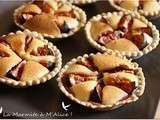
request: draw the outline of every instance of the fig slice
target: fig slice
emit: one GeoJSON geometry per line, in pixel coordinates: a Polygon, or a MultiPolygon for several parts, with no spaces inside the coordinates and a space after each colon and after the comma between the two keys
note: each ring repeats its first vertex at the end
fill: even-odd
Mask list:
{"type": "Polygon", "coordinates": [[[55,63],[48,61],[43,60],[39,61],[40,65],[41,63],[42,65],[50,70],[53,70],[54,66],[55,68],[55,63]]]}
{"type": "Polygon", "coordinates": [[[116,86],[116,87],[120,88],[129,94],[132,94],[133,90],[137,87],[136,86],[138,79],[134,74],[123,72],[118,72],[114,73],[110,73],[112,74],[106,73],[102,74],[104,75],[103,79],[105,84],[108,85],[116,86]]]}
{"type": "Polygon", "coordinates": [[[10,55],[10,54],[0,49],[0,58],[3,57],[9,57],[10,55]]]}
{"type": "Polygon", "coordinates": [[[37,56],[40,56],[53,55],[53,54],[52,50],[47,46],[49,45],[44,45],[43,47],[39,47],[38,46],[37,51],[33,51],[32,50],[31,55],[37,56]]]}
{"type": "Polygon", "coordinates": [[[141,33],[143,34],[138,34],[133,36],[132,42],[137,45],[137,46],[140,50],[144,48],[148,45],[152,43],[153,40],[152,37],[151,38],[148,34],[144,33],[141,33]]]}
{"type": "Polygon", "coordinates": [[[112,32],[110,31],[108,32],[103,32],[98,38],[97,42],[103,45],[105,45],[110,42],[114,40],[121,39],[119,38],[123,37],[124,33],[120,31],[116,31],[112,32]]]}
{"type": "Polygon", "coordinates": [[[118,24],[118,29],[122,30],[124,33],[128,33],[126,32],[130,31],[133,21],[132,16],[128,15],[124,15],[121,19],[118,24]]]}
{"type": "Polygon", "coordinates": [[[88,81],[92,81],[90,80],[94,81],[93,80],[97,81],[97,76],[86,76],[73,74],[70,74],[69,76],[69,80],[71,84],[72,85],[73,85],[83,82],[88,81]]]}
{"type": "Polygon", "coordinates": [[[26,61],[24,59],[22,62],[13,68],[10,72],[11,75],[18,80],[20,80],[24,67],[26,63],[26,61]]]}

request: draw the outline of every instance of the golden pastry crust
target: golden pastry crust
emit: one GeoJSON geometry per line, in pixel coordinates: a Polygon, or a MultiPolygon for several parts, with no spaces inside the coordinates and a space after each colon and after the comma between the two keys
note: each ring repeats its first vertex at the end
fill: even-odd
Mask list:
{"type": "MultiPolygon", "coordinates": [[[[130,103],[136,101],[143,94],[145,86],[145,82],[143,73],[141,68],[139,68],[137,64],[130,61],[123,57],[119,54],[112,53],[108,53],[100,54],[102,53],[98,53],[96,54],[91,54],[89,55],[85,54],[84,56],[80,56],[76,58],[74,58],[65,65],[61,70],[57,79],[60,90],[69,98],[79,104],[93,109],[102,110],[111,110],[119,107],[127,103],[130,103]],[[91,62],[93,57],[98,55],[100,56],[104,55],[105,56],[114,56],[120,59],[121,59],[122,63],[125,61],[126,62],[132,66],[132,70],[125,70],[124,72],[122,68],[121,71],[117,72],[112,71],[112,72],[106,73],[108,71],[105,71],[105,76],[109,74],[109,75],[114,77],[116,76],[120,76],[121,78],[125,78],[129,79],[129,82],[135,82],[136,88],[133,87],[130,96],[129,93],[124,91],[121,87],[118,87],[113,84],[114,85],[103,85],[103,81],[102,83],[103,78],[100,77],[103,72],[98,70],[99,74],[97,80],[89,79],[85,76],[80,76],[74,79],[75,80],[80,81],[78,82],[74,82],[74,84],[69,85],[68,80],[69,79],[66,75],[67,70],[73,65],[78,63],[79,64],[87,67],[92,70],[97,68],[94,63],[91,62]],[[91,101],[97,99],[98,99],[97,96],[99,96],[100,101],[91,101]],[[84,77],[84,80],[80,79],[84,77]],[[132,71],[136,71],[135,73],[132,71]]],[[[126,88],[125,85],[129,83],[127,83],[122,86],[122,87],[126,88]]],[[[108,61],[105,59],[103,59],[103,61],[108,61]]],[[[133,83],[130,85],[134,85],[133,83]]],[[[114,62],[114,57],[113,60],[114,62]]],[[[108,63],[110,62],[109,60],[108,63]]]]}
{"type": "Polygon", "coordinates": [[[6,57],[1,57],[0,55],[0,67],[1,65],[0,70],[0,76],[4,76],[15,66],[20,62],[21,62],[21,58],[14,53],[10,48],[2,44],[0,44],[0,51],[2,51],[3,53],[3,51],[7,53],[9,55],[6,57]]]}
{"type": "MultiPolygon", "coordinates": [[[[130,58],[134,58],[135,59],[140,57],[156,48],[159,43],[159,33],[155,26],[144,18],[145,17],[138,15],[140,14],[132,13],[132,14],[125,12],[115,12],[111,13],[110,12],[106,13],[103,13],[96,16],[95,16],[89,20],[85,27],[85,31],[86,35],[88,41],[92,46],[100,51],[105,52],[114,52],[117,54],[121,54],[130,58]],[[113,31],[109,30],[111,31],[102,32],[98,35],[96,35],[96,33],[91,32],[93,31],[95,32],[92,26],[95,22],[100,25],[102,20],[107,22],[103,22],[107,25],[104,26],[110,25],[113,29],[113,31]],[[118,45],[122,45],[118,47],[117,46],[117,44],[113,44],[111,41],[113,41],[121,38],[124,38],[129,40],[135,44],[136,45],[130,45],[130,47],[128,47],[119,50],[119,48],[123,48],[124,44],[120,44],[119,40],[118,43],[118,45]],[[146,38],[144,34],[147,34],[148,37],[146,38]],[[112,45],[106,45],[110,43],[112,45]],[[115,46],[118,48],[117,49],[114,47],[115,46]],[[94,39],[97,38],[98,36],[98,39],[94,39]],[[136,47],[137,45],[138,49],[136,47]],[[128,30],[127,28],[128,26],[128,30]]],[[[123,40],[128,46],[130,43],[129,41],[123,40]]],[[[99,29],[101,28],[97,28],[97,30],[99,29]]],[[[97,25],[96,25],[97,27],[99,26],[97,25]]]]}
{"type": "Polygon", "coordinates": [[[106,48],[114,50],[123,51],[140,52],[139,51],[139,50],[137,46],[132,42],[129,40],[122,38],[123,39],[119,39],[112,41],[104,46],[106,46],[106,48]]]}
{"type": "Polygon", "coordinates": [[[4,38],[9,45],[10,45],[13,50],[21,56],[25,54],[25,43],[26,35],[23,33],[20,33],[16,34],[11,34],[4,37],[4,38]]]}
{"type": "Polygon", "coordinates": [[[50,18],[51,17],[45,14],[40,14],[42,15],[37,15],[24,23],[24,27],[32,31],[36,31],[42,34],[48,33],[47,34],[55,36],[59,36],[60,34],[60,30],[56,24],[56,23],[50,18]]]}
{"type": "Polygon", "coordinates": [[[106,105],[113,105],[114,104],[123,98],[127,96],[127,93],[124,91],[114,86],[105,86],[102,91],[102,103],[106,105]]]}
{"type": "Polygon", "coordinates": [[[131,64],[130,63],[127,59],[122,59],[113,55],[107,55],[97,54],[92,56],[93,62],[99,70],[100,71],[110,70],[114,69],[118,67],[123,67],[129,69],[134,69],[134,66],[131,64]]]}
{"type": "Polygon", "coordinates": [[[20,80],[23,81],[31,81],[39,79],[50,72],[49,71],[47,68],[40,64],[36,62],[32,61],[27,61],[27,62],[24,67],[20,80]]]}
{"type": "Polygon", "coordinates": [[[105,23],[100,21],[101,22],[94,21],[91,27],[91,34],[94,40],[96,40],[97,39],[99,34],[103,32],[112,31],[113,31],[112,27],[109,25],[105,23]]]}
{"type": "Polygon", "coordinates": [[[57,74],[61,67],[62,63],[61,54],[58,49],[46,40],[39,34],[35,32],[34,33],[27,30],[26,30],[22,32],[20,31],[15,32],[17,33],[10,33],[7,35],[3,35],[2,37],[5,43],[6,44],[0,44],[0,66],[4,66],[0,68],[0,74],[1,72],[0,78],[0,82],[8,85],[13,87],[17,87],[21,88],[39,84],[43,83],[52,78],[57,74]],[[25,47],[24,54],[19,54],[22,52],[18,49],[24,49],[22,46],[24,45],[25,47]],[[27,45],[26,43],[26,39],[29,39],[31,45],[27,45]],[[39,52],[35,52],[32,56],[32,50],[36,50],[39,52]],[[19,44],[20,48],[17,48],[19,44]],[[27,59],[26,56],[29,55],[27,59]]]}
{"type": "Polygon", "coordinates": [[[125,0],[121,2],[120,2],[122,0],[109,0],[109,2],[111,5],[112,6],[118,10],[128,12],[132,13],[130,12],[138,13],[145,16],[157,16],[159,14],[160,10],[160,5],[158,1],[156,0],[146,0],[142,1],[138,0],[125,0]],[[115,1],[118,1],[120,1],[118,2],[117,2],[118,4],[115,3],[115,1]]]}
{"type": "MultiPolygon", "coordinates": [[[[14,15],[14,20],[17,26],[21,27],[23,29],[27,29],[41,33],[43,36],[53,38],[60,38],[67,37],[72,35],[85,25],[86,21],[86,15],[84,11],[77,7],[69,3],[58,2],[50,0],[39,1],[35,0],[35,1],[29,3],[21,6],[15,10],[14,15]],[[33,5],[33,4],[40,8],[41,9],[41,13],[37,13],[33,14],[33,12],[27,12],[23,13],[22,10],[28,6],[33,5]],[[58,21],[63,21],[63,25],[62,23],[59,27],[58,21]],[[67,21],[62,20],[60,19],[65,19],[67,21]],[[59,19],[59,16],[60,17],[62,18],[59,19]],[[72,23],[73,21],[74,23],[74,24],[72,23]]],[[[35,10],[33,9],[32,9],[33,11],[35,10]]]]}
{"type": "Polygon", "coordinates": [[[34,4],[31,4],[25,7],[24,8],[21,12],[24,13],[32,13],[41,14],[42,11],[41,10],[38,6],[34,4]]]}
{"type": "Polygon", "coordinates": [[[90,75],[95,75],[97,74],[86,67],[82,65],[76,64],[74,64],[72,65],[67,69],[66,73],[69,74],[73,74],[71,73],[77,74],[90,75]]]}
{"type": "Polygon", "coordinates": [[[87,82],[80,83],[72,86],[71,89],[76,98],[77,98],[82,101],[88,101],[91,93],[93,91],[97,84],[97,81],[85,81],[87,82]],[[79,92],[80,91],[82,92],[79,92]]]}

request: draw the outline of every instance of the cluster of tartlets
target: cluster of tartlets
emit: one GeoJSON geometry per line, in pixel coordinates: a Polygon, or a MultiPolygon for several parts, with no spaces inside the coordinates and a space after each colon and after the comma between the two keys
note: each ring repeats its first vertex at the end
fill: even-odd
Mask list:
{"type": "Polygon", "coordinates": [[[159,3],[155,0],[109,0],[112,6],[124,12],[110,12],[97,15],[90,19],[85,26],[86,21],[86,13],[81,9],[71,4],[71,3],[81,5],[95,2],[98,0],[35,0],[25,4],[16,9],[14,13],[14,21],[16,25],[25,30],[12,33],[0,37],[0,82],[1,82],[14,87],[26,87],[43,83],[52,78],[59,72],[58,78],[57,79],[59,87],[64,94],[72,100],[84,106],[98,110],[105,109],[109,110],[114,109],[124,104],[138,100],[143,93],[145,88],[145,79],[142,70],[139,65],[126,58],[138,58],[156,48],[159,43],[159,33],[155,26],[144,17],[140,15],[148,16],[149,15],[156,15],[160,12],[159,3]],[[68,62],[61,70],[62,60],[60,51],[51,43],[47,41],[44,37],[51,38],[64,38],[72,35],[84,26],[87,39],[92,46],[103,53],[91,54],[77,57],[68,62]]]}

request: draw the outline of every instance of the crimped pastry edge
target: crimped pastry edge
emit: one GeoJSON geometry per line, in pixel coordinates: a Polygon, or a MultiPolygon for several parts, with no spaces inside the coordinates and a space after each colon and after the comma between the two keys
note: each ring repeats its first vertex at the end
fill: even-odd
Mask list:
{"type": "Polygon", "coordinates": [[[115,8],[120,11],[128,12],[133,13],[131,12],[142,14],[140,15],[147,16],[158,16],[160,12],[160,9],[159,11],[151,12],[146,11],[142,10],[137,10],[133,11],[125,9],[115,4],[113,0],[108,0],[111,6],[115,8]]]}
{"type": "MultiPolygon", "coordinates": [[[[58,76],[57,80],[58,84],[59,87],[62,92],[63,93],[70,99],[75,102],[79,104],[89,108],[98,110],[103,111],[115,109],[125,104],[137,101],[139,98],[144,92],[145,88],[145,78],[143,72],[142,73],[142,68],[138,66],[138,64],[134,62],[134,63],[129,60],[129,61],[134,67],[138,72],[137,71],[138,81],[139,79],[137,88],[133,91],[132,95],[127,99],[126,100],[120,101],[112,105],[97,105],[93,104],[90,102],[84,102],[79,100],[66,90],[66,89],[63,84],[62,79],[63,75],[70,65],[75,63],[79,60],[83,60],[81,59],[87,58],[94,55],[92,52],[91,54],[87,55],[89,54],[84,54],[83,56],[79,56],[76,58],[71,59],[61,70],[58,75],[58,76]]],[[[114,52],[107,52],[103,53],[103,54],[108,55],[106,54],[111,54],[119,57],[123,59],[127,59],[126,57],[121,55],[122,54],[118,54],[114,52]]],[[[102,53],[96,53],[98,54],[102,54],[102,53]]]]}
{"type": "MultiPolygon", "coordinates": [[[[85,12],[80,8],[76,6],[69,3],[70,2],[65,2],[65,3],[62,1],[63,4],[67,4],[68,5],[77,12],[80,18],[79,26],[74,29],[68,33],[63,33],[58,36],[50,35],[45,33],[41,35],[48,38],[66,38],[73,35],[77,32],[83,27],[85,26],[87,20],[87,16],[85,12]]],[[[33,3],[31,2],[27,2],[29,3],[25,3],[25,4],[20,6],[14,10],[13,19],[14,17],[14,23],[23,30],[26,29],[25,27],[17,22],[17,16],[20,11],[27,5],[33,3]]],[[[32,31],[28,29],[28,30],[32,32],[36,32],[37,31],[32,31]]],[[[59,39],[53,39],[56,40],[61,40],[59,39]]],[[[39,34],[41,34],[40,32],[39,34]]]]}
{"type": "Polygon", "coordinates": [[[119,54],[123,55],[129,58],[135,59],[139,58],[144,55],[150,52],[158,46],[159,42],[159,31],[157,30],[155,25],[154,25],[150,22],[143,16],[141,16],[141,15],[137,13],[132,13],[124,12],[120,11],[122,12],[110,12],[99,14],[91,18],[87,23],[85,27],[85,33],[88,41],[91,45],[93,47],[97,49],[102,52],[107,52],[105,51],[111,52],[115,52],[119,54]],[[102,16],[106,18],[111,16],[113,14],[118,15],[123,16],[121,15],[129,14],[134,18],[136,18],[140,20],[149,26],[152,30],[153,37],[151,38],[153,38],[153,42],[147,46],[142,50],[137,52],[138,51],[133,52],[129,51],[121,51],[108,49],[104,46],[102,46],[99,44],[94,40],[93,39],[91,35],[91,32],[90,32],[92,21],[97,21],[101,19],[102,17],[102,16]]]}
{"type": "Polygon", "coordinates": [[[99,1],[97,0],[80,0],[82,1],[76,0],[68,0],[68,2],[71,2],[73,4],[81,5],[93,3],[99,1]]]}
{"type": "MultiPolygon", "coordinates": [[[[42,77],[42,78],[31,81],[18,81],[7,77],[1,76],[0,77],[0,82],[10,86],[12,87],[21,88],[25,88],[30,86],[37,85],[41,83],[45,83],[46,81],[51,80],[51,78],[55,77],[60,70],[62,66],[62,56],[59,50],[58,50],[56,46],[55,46],[50,42],[47,41],[49,40],[44,39],[42,35],[41,35],[36,32],[30,32],[30,31],[26,29],[26,31],[25,29],[22,33],[22,31],[18,31],[15,33],[12,32],[7,35],[11,34],[23,33],[28,34],[35,37],[35,38],[39,38],[37,39],[41,40],[49,45],[51,49],[55,52],[55,57],[56,61],[55,64],[55,68],[47,74],[42,77]]],[[[2,35],[5,36],[6,36],[6,35],[2,35]]]]}

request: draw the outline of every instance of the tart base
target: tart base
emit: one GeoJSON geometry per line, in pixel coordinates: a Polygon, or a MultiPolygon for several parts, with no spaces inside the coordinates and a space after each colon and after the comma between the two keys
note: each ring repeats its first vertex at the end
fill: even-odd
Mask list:
{"type": "MultiPolygon", "coordinates": [[[[139,79],[137,88],[134,90],[132,94],[128,99],[120,101],[115,104],[111,105],[94,104],[90,102],[85,102],[81,101],[76,98],[70,93],[67,90],[64,86],[62,80],[63,75],[70,65],[75,63],[80,60],[87,58],[94,55],[94,54],[90,53],[92,54],[86,54],[82,56],[78,56],[77,58],[74,58],[65,65],[61,70],[59,74],[57,79],[58,85],[60,89],[68,98],[77,103],[86,107],[93,109],[102,111],[111,110],[115,109],[127,103],[129,103],[137,101],[142,94],[144,93],[145,87],[145,80],[144,75],[142,71],[142,68],[138,67],[138,64],[137,63],[133,63],[132,61],[132,64],[130,60],[130,62],[136,69],[137,67],[137,71],[138,71],[136,75],[138,76],[138,80],[139,79]]],[[[126,59],[126,57],[122,56],[119,54],[108,52],[104,53],[105,55],[110,54],[121,57],[122,59],[126,59]]],[[[96,54],[100,54],[102,53],[98,53],[96,54]]]]}
{"type": "Polygon", "coordinates": [[[116,54],[120,54],[129,58],[135,59],[139,58],[144,55],[148,53],[157,47],[159,43],[159,32],[154,25],[150,22],[144,17],[140,15],[137,13],[120,12],[116,12],[110,13],[112,12],[109,12],[105,13],[99,14],[95,16],[89,20],[85,27],[85,31],[87,39],[91,46],[97,49],[102,52],[115,52],[116,54]],[[111,16],[112,15],[119,15],[121,16],[126,15],[129,14],[133,17],[141,20],[146,24],[152,29],[153,39],[152,43],[147,46],[142,50],[137,52],[135,51],[136,52],[125,51],[119,52],[121,51],[108,49],[104,46],[102,46],[99,44],[92,38],[90,30],[91,30],[91,27],[92,21],[97,21],[101,19],[102,17],[107,18],[111,16]]]}
{"type": "Polygon", "coordinates": [[[130,13],[134,13],[132,12],[140,14],[144,16],[158,16],[160,12],[160,10],[155,12],[151,12],[153,13],[142,10],[140,10],[136,11],[138,10],[132,11],[128,10],[121,7],[115,4],[113,0],[108,0],[111,6],[120,11],[129,12],[130,13]]]}
{"type": "MultiPolygon", "coordinates": [[[[62,63],[62,56],[60,52],[57,48],[57,47],[53,45],[53,44],[49,42],[45,39],[39,34],[36,32],[30,32],[29,30],[25,30],[24,33],[28,34],[35,37],[35,38],[39,38],[37,39],[41,40],[46,43],[51,47],[55,54],[55,68],[50,72],[46,75],[39,79],[33,80],[34,81],[29,81],[23,82],[25,81],[19,81],[9,78],[2,76],[0,76],[0,82],[4,84],[8,85],[12,87],[21,88],[29,87],[30,86],[37,85],[41,83],[44,83],[52,78],[56,76],[56,75],[59,71],[61,69],[62,63]]],[[[20,31],[15,32],[18,33],[23,33],[20,31]]],[[[12,35],[16,33],[9,33],[9,34],[13,34],[12,35]]],[[[4,34],[3,36],[5,36],[4,34]]]]}
{"type": "MultiPolygon", "coordinates": [[[[84,11],[78,7],[77,7],[73,5],[68,2],[64,3],[68,5],[78,13],[80,18],[78,19],[80,19],[79,26],[76,28],[72,30],[68,33],[62,33],[61,35],[57,36],[46,34],[41,34],[45,37],[50,38],[66,38],[73,35],[74,34],[83,27],[84,27],[86,23],[87,17],[84,11]]],[[[22,9],[27,5],[33,2],[30,2],[21,6],[16,9],[15,10],[13,15],[15,24],[23,30],[26,29],[25,27],[17,22],[17,16],[22,9]]],[[[56,40],[61,40],[59,39],[53,39],[56,40]]],[[[33,31],[31,32],[35,32],[37,31],[33,31]]]]}

